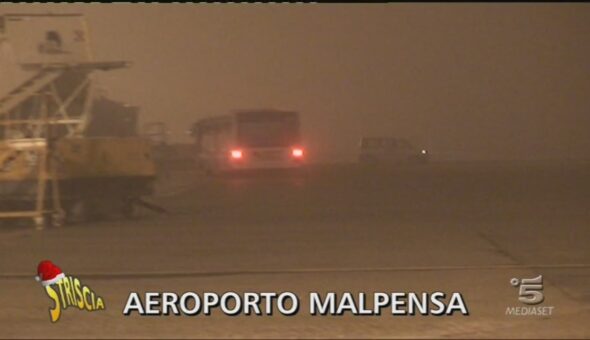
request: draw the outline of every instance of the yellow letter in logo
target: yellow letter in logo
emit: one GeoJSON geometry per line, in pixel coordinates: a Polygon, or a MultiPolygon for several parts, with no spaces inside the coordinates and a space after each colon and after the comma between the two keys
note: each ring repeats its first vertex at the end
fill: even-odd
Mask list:
{"type": "Polygon", "coordinates": [[[45,287],[47,295],[53,300],[55,305],[54,308],[49,308],[51,322],[53,323],[57,322],[60,317],[61,312],[60,301],[59,297],[56,291],[51,288],[49,285],[45,287]]]}
{"type": "Polygon", "coordinates": [[[74,280],[74,286],[76,295],[77,305],[79,309],[84,309],[84,300],[83,295],[81,289],[81,285],[80,281],[76,278],[74,280]]]}

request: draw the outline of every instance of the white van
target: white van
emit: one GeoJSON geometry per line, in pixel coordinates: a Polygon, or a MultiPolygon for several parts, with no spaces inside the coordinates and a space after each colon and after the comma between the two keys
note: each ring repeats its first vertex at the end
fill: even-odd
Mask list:
{"type": "Polygon", "coordinates": [[[360,151],[358,159],[360,163],[403,163],[407,162],[418,163],[425,163],[429,161],[430,155],[426,149],[416,148],[410,142],[405,139],[389,137],[363,137],[360,142],[360,151]]]}

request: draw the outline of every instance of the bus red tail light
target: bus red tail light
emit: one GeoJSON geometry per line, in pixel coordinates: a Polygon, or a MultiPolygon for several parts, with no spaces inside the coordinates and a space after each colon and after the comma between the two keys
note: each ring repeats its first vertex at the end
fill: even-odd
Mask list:
{"type": "Polygon", "coordinates": [[[230,155],[232,159],[237,160],[242,159],[243,155],[242,150],[236,149],[232,150],[231,149],[230,155]]]}
{"type": "Polygon", "coordinates": [[[304,154],[304,150],[301,148],[293,148],[291,153],[293,157],[298,158],[302,158],[304,154]]]}

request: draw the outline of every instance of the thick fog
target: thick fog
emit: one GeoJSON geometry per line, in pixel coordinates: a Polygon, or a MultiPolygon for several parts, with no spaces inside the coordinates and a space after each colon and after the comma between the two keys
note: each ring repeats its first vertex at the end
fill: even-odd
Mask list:
{"type": "Polygon", "coordinates": [[[384,4],[362,5],[109,5],[30,5],[0,5],[0,13],[39,12],[81,12],[87,15],[96,60],[131,60],[132,69],[101,74],[100,80],[111,97],[141,106],[143,122],[159,120],[168,123],[174,141],[190,141],[184,133],[191,123],[201,117],[225,113],[232,109],[266,107],[298,110],[301,114],[308,153],[322,159],[352,159],[356,154],[359,138],[364,135],[385,135],[405,137],[431,151],[434,159],[505,159],[590,158],[590,4],[384,4]]]}

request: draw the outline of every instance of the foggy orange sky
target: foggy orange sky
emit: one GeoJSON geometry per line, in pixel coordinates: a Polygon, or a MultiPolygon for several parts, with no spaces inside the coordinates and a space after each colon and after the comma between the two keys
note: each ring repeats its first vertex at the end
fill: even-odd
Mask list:
{"type": "Polygon", "coordinates": [[[361,135],[386,135],[407,137],[417,145],[430,149],[434,158],[499,159],[590,158],[590,4],[470,4],[224,5],[177,4],[173,5],[119,4],[63,5],[0,5],[0,12],[81,12],[87,15],[96,59],[133,61],[132,69],[107,73],[99,77],[112,97],[142,107],[142,122],[161,120],[168,124],[175,140],[187,141],[184,131],[198,118],[227,112],[237,108],[271,107],[298,110],[301,114],[309,153],[336,159],[353,159],[361,135]]]}

